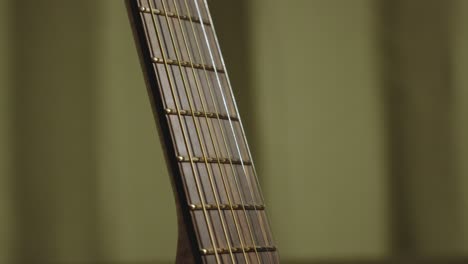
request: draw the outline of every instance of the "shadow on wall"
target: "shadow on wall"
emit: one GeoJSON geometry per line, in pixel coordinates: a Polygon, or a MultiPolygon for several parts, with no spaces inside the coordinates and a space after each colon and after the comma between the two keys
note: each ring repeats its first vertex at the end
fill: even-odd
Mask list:
{"type": "Polygon", "coordinates": [[[463,233],[463,197],[458,189],[461,185],[463,176],[459,170],[457,144],[462,144],[457,137],[457,88],[454,81],[454,66],[458,58],[454,57],[456,24],[456,17],[460,2],[456,1],[423,1],[385,0],[381,6],[381,16],[383,23],[381,34],[384,56],[384,82],[386,105],[386,118],[389,152],[392,223],[391,229],[393,254],[399,256],[439,256],[464,254],[463,233]]]}
{"type": "Polygon", "coordinates": [[[100,250],[97,210],[95,135],[95,120],[94,101],[97,85],[96,72],[96,20],[98,16],[94,1],[48,1],[28,1],[12,2],[13,14],[12,46],[14,54],[13,87],[13,120],[14,154],[13,179],[15,222],[17,227],[14,255],[17,263],[27,263],[68,259],[74,261],[95,260],[99,258],[100,250]]]}

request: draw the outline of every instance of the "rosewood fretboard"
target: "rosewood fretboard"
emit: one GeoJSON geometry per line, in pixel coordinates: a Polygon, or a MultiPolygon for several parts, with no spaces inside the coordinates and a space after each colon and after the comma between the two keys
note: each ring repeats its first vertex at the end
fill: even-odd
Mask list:
{"type": "Polygon", "coordinates": [[[185,245],[179,245],[178,262],[229,263],[279,263],[278,255],[271,234],[265,211],[264,201],[238,112],[207,4],[204,0],[127,0],[153,108],[164,144],[167,160],[173,179],[179,214],[180,243],[185,245]]]}

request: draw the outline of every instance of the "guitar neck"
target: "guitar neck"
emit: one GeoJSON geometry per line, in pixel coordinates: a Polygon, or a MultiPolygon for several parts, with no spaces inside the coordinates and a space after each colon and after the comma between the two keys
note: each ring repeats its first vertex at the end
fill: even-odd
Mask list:
{"type": "Polygon", "coordinates": [[[172,177],[173,186],[176,196],[179,215],[179,240],[178,262],[217,263],[279,263],[278,255],[272,237],[265,211],[265,206],[255,169],[240,118],[207,3],[203,0],[127,0],[130,15],[153,109],[165,148],[166,157],[172,177]]]}

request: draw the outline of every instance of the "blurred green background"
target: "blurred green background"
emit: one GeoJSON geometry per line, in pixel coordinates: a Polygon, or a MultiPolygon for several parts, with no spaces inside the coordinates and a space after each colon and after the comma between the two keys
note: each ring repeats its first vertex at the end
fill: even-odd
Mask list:
{"type": "MultiPolygon", "coordinates": [[[[283,263],[362,263],[369,260],[378,263],[401,263],[406,259],[439,259],[442,264],[453,258],[467,264],[468,243],[468,0],[254,0],[210,0],[210,5],[259,172],[283,263]]],[[[0,263],[173,263],[176,245],[176,218],[172,193],[123,1],[0,0],[0,263]]]]}

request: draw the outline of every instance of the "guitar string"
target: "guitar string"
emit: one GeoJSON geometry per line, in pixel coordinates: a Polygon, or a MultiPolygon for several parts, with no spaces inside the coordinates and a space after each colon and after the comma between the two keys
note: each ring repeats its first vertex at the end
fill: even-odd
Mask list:
{"type": "MultiPolygon", "coordinates": [[[[146,24],[146,18],[144,17],[144,13],[140,13],[140,17],[143,23],[142,22],[142,27],[148,40],[149,49],[150,53],[150,58],[154,57],[155,56],[154,51],[155,49],[153,41],[149,41],[151,40],[151,36],[150,31],[147,25],[146,24]]],[[[184,188],[187,201],[189,201],[192,199],[189,190],[187,179],[184,179],[183,184],[183,188],[184,188]]],[[[163,99],[166,98],[166,93],[162,87],[162,83],[160,78],[159,77],[155,79],[158,83],[158,89],[160,89],[161,96],[163,99]]],[[[175,139],[175,130],[172,126],[172,125],[169,125],[168,127],[173,138],[174,137],[175,139]]],[[[168,106],[168,102],[164,100],[162,100],[163,105],[163,109],[166,109],[168,106]]],[[[194,226],[197,232],[200,232],[200,226],[196,225],[194,226]]],[[[159,74],[159,69],[158,69],[154,66],[154,71],[159,74]]],[[[173,141],[173,142],[177,149],[179,144],[175,141],[173,141]]],[[[142,6],[141,0],[139,0],[140,8],[147,8],[142,6]]],[[[166,121],[170,124],[173,122],[171,120],[166,121]]]]}
{"type": "MultiPolygon", "coordinates": [[[[221,50],[212,18],[213,17],[209,16],[209,20],[214,39],[215,44],[218,52],[225,75],[228,86],[228,90],[230,93],[235,110],[237,117],[238,117],[242,135],[241,134],[241,138],[244,142],[247,149],[247,153],[250,160],[254,175],[259,195],[263,204],[265,204],[264,196],[261,190],[261,187],[255,165],[252,156],[250,148],[246,140],[246,136],[245,132],[236,102],[229,76],[221,50]]],[[[274,245],[275,240],[273,236],[272,232],[269,232],[269,242],[270,246],[274,245]]],[[[271,226],[270,222],[266,211],[265,210],[265,215],[266,221],[263,222],[269,227],[271,226]]],[[[205,8],[208,14],[210,13],[208,4],[206,0],[202,0],[204,3],[205,8]]]]}
{"type": "MultiPolygon", "coordinates": [[[[231,92],[232,94],[232,91],[231,92]]],[[[237,109],[237,106],[236,107],[237,109]]],[[[241,125],[242,125],[242,124],[241,123],[241,125]]],[[[248,145],[247,146],[248,148],[248,145]]],[[[260,194],[261,194],[261,193],[260,192],[260,194]]]]}
{"type": "MultiPolygon", "coordinates": [[[[205,220],[206,220],[210,240],[214,249],[214,253],[217,263],[221,263],[217,250],[217,246],[215,238],[210,219],[209,219],[205,203],[205,199],[201,190],[200,185],[199,179],[197,178],[198,174],[193,161],[193,157],[189,142],[184,125],[182,121],[182,117],[180,113],[180,109],[179,104],[176,99],[174,87],[172,78],[169,72],[169,68],[167,63],[166,56],[157,25],[155,16],[154,16],[153,12],[150,12],[157,39],[163,60],[171,92],[174,102],[175,106],[178,116],[179,125],[180,125],[185,144],[188,154],[197,189],[197,192],[199,196],[205,220]]],[[[153,10],[152,0],[147,0],[150,10],[153,10]]]]}
{"type": "MultiPolygon", "coordinates": [[[[251,221],[252,221],[250,217],[253,217],[249,214],[245,213],[246,220],[247,222],[247,226],[251,235],[251,237],[256,258],[257,258],[258,262],[261,262],[260,259],[257,249],[256,244],[259,244],[255,241],[257,240],[256,236],[254,236],[252,231],[253,221],[251,225],[251,221]]],[[[220,124],[221,131],[223,138],[224,144],[225,144],[229,154],[230,156],[231,150],[231,145],[227,144],[226,135],[223,128],[224,126],[220,124]]],[[[217,107],[217,100],[214,99],[213,91],[211,89],[211,84],[210,86],[211,81],[208,79],[207,81],[213,102],[214,106],[217,107]]],[[[237,181],[237,178],[238,172],[233,168],[233,164],[231,162],[231,169],[233,170],[233,174],[236,181],[236,184],[239,185],[237,181]]],[[[247,197],[244,192],[244,187],[243,189],[242,187],[240,192],[239,187],[237,187],[239,193],[241,197],[241,199],[245,199],[242,196],[247,197]]],[[[211,53],[211,49],[209,45],[207,45],[208,52],[211,53]]],[[[251,194],[252,202],[255,202],[255,200],[251,194]]],[[[187,5],[187,8],[190,15],[190,9],[187,5]]],[[[194,33],[195,37],[196,40],[197,38],[197,34],[194,33]]],[[[257,208],[254,207],[254,211],[257,211],[257,208]]],[[[238,148],[237,141],[236,143],[236,148],[238,148]]],[[[211,64],[215,64],[214,60],[211,64]]],[[[193,21],[192,24],[192,31],[193,29],[193,21]]],[[[224,96],[221,94],[223,98],[224,101],[224,96]]],[[[241,164],[243,164],[243,161],[241,161],[241,164]]],[[[201,14],[198,15],[201,17],[201,14]]],[[[230,123],[231,121],[229,117],[230,123]]],[[[241,154],[240,157],[242,158],[241,154]]],[[[217,72],[214,73],[217,74],[217,72]]]]}
{"type": "Polygon", "coordinates": [[[209,178],[211,189],[213,193],[215,201],[218,211],[223,231],[226,241],[230,256],[233,263],[235,263],[234,255],[233,255],[230,236],[228,234],[225,221],[220,205],[216,183],[214,181],[212,168],[208,162],[207,152],[203,143],[203,139],[200,132],[200,120],[195,116],[195,112],[194,106],[193,99],[190,95],[189,88],[186,80],[183,73],[182,63],[182,59],[176,46],[174,35],[171,24],[167,15],[167,9],[164,1],[161,1],[162,5],[165,15],[166,21],[169,31],[171,41],[175,54],[179,69],[181,74],[181,78],[185,92],[187,96],[189,107],[191,112],[197,136],[200,146],[209,178]]]}
{"type": "MultiPolygon", "coordinates": [[[[193,62],[191,53],[187,43],[187,41],[180,17],[179,9],[175,0],[173,0],[173,4],[175,8],[176,14],[179,19],[179,24],[189,59],[190,63],[192,66],[192,73],[196,84],[197,92],[201,102],[203,111],[205,112],[205,116],[208,127],[208,131],[210,135],[211,140],[214,142],[213,136],[211,131],[213,130],[211,122],[208,121],[208,117],[205,105],[206,104],[205,97],[201,95],[200,88],[200,82],[198,76],[193,68],[193,62]]],[[[231,209],[233,218],[236,228],[237,233],[239,237],[240,242],[242,251],[245,259],[248,264],[249,262],[245,251],[243,239],[238,226],[236,217],[237,215],[232,208],[232,204],[229,192],[230,189],[232,193],[232,189],[229,188],[229,182],[226,186],[226,181],[221,164],[219,160],[220,153],[219,146],[214,145],[216,158],[218,159],[218,165],[229,202],[231,209]]],[[[215,116],[219,119],[218,115],[215,116]]],[[[241,208],[244,210],[246,208],[241,208]]],[[[205,67],[204,65],[201,67],[205,67]]],[[[217,113],[217,111],[214,112],[217,113]]]]}
{"type": "MultiPolygon", "coordinates": [[[[216,158],[218,159],[218,165],[226,192],[228,200],[231,210],[237,233],[238,234],[244,258],[246,263],[250,263],[248,259],[247,255],[245,251],[244,240],[240,232],[240,228],[237,221],[236,216],[239,217],[234,211],[232,204],[231,196],[229,193],[229,189],[232,193],[234,191],[229,187],[229,183],[226,184],[226,177],[223,173],[223,169],[219,160],[220,154],[221,153],[219,145],[218,138],[216,138],[217,145],[215,142],[212,131],[214,131],[211,121],[208,117],[207,112],[205,92],[202,96],[201,87],[199,78],[194,69],[193,64],[193,60],[192,55],[190,50],[185,32],[184,27],[180,18],[180,14],[179,10],[178,5],[175,0],[173,0],[173,3],[178,20],[182,36],[189,60],[191,66],[193,76],[195,81],[197,92],[201,102],[203,112],[205,113],[205,117],[208,127],[209,134],[214,146],[216,158]]],[[[242,208],[245,212],[245,206],[242,203],[242,208]]],[[[216,115],[218,122],[220,122],[219,116],[216,115]]],[[[216,108],[214,113],[217,113],[216,108]]],[[[206,70],[204,69],[205,73],[206,75],[206,70]]],[[[203,68],[206,66],[202,66],[203,68]]],[[[204,65],[204,63],[201,64],[204,65]]]]}
{"type": "MultiPolygon", "coordinates": [[[[239,111],[236,102],[229,76],[226,68],[225,63],[221,50],[214,25],[211,17],[209,16],[210,24],[214,26],[211,27],[215,41],[216,46],[222,65],[222,67],[225,73],[227,83],[229,88],[228,90],[230,93],[235,110],[238,117],[241,130],[241,138],[245,143],[247,149],[248,155],[251,161],[255,178],[259,190],[260,198],[264,204],[265,200],[258,177],[253,160],[250,148],[246,141],[246,136],[244,127],[240,117],[239,111]]],[[[206,0],[202,0],[204,1],[204,5],[208,13],[210,12],[208,4],[206,0]]]]}
{"type": "MultiPolygon", "coordinates": [[[[248,183],[250,193],[253,201],[255,198],[252,183],[250,178],[245,167],[240,149],[232,121],[230,117],[229,109],[225,97],[219,75],[215,70],[215,74],[217,81],[222,97],[224,106],[227,112],[229,122],[237,150],[240,157],[242,167],[246,178],[248,183]]],[[[265,228],[262,214],[258,213],[255,207],[255,213],[257,217],[260,221],[260,226],[264,241],[269,244],[270,244],[265,228]]],[[[208,49],[211,60],[214,65],[215,62],[211,47],[206,30],[206,26],[204,24],[200,24],[202,29],[208,49]]],[[[195,4],[199,17],[201,17],[201,13],[199,5],[197,0],[194,0],[195,4]]],[[[212,19],[210,15],[209,17],[212,27],[213,32],[215,35],[212,19]]],[[[207,13],[209,13],[208,7],[206,0],[204,2],[207,13]]],[[[257,193],[261,193],[259,188],[259,184],[257,184],[257,193]]],[[[220,50],[218,50],[220,59],[222,59],[222,55],[220,50]]],[[[223,62],[223,68],[226,72],[224,61],[223,62]]],[[[232,87],[228,87],[228,90],[233,88],[232,87]]],[[[264,203],[263,196],[262,198],[262,203],[264,203]]],[[[267,255],[271,257],[271,253],[267,255]]],[[[244,144],[248,146],[246,142],[244,144]]]]}
{"type": "MultiPolygon", "coordinates": [[[[148,46],[150,53],[150,57],[155,57],[153,43],[151,40],[151,35],[150,30],[148,27],[146,18],[144,17],[144,13],[141,13],[140,18],[141,16],[142,22],[142,26],[146,36],[149,41],[148,46]]],[[[167,97],[166,93],[162,87],[162,83],[160,78],[156,78],[156,80],[159,84],[159,87],[161,95],[163,99],[162,104],[163,102],[163,107],[166,108],[168,103],[167,101],[167,97]]],[[[188,202],[192,199],[188,190],[188,185],[187,181],[188,179],[186,177],[182,177],[184,185],[185,193],[186,197],[188,202]]],[[[175,136],[174,128],[170,125],[169,124],[169,128],[173,136],[174,138],[175,136]]],[[[196,225],[195,224],[195,228],[196,228],[199,233],[200,231],[200,226],[196,225]]],[[[137,1],[140,3],[140,7],[144,8],[142,4],[142,0],[137,1]]],[[[155,70],[158,74],[159,72],[159,68],[158,70],[156,66],[155,70]]],[[[168,119],[167,121],[168,123],[172,123],[172,121],[168,119]]],[[[175,146],[176,144],[176,150],[178,144],[174,141],[175,146]]],[[[199,242],[201,245],[201,238],[199,238],[199,242]]],[[[208,232],[209,236],[212,233],[208,232]]],[[[194,176],[195,178],[195,173],[194,176]]]]}
{"type": "MultiPolygon", "coordinates": [[[[192,31],[199,55],[202,61],[202,65],[205,65],[204,57],[202,54],[197,34],[195,32],[194,24],[191,18],[192,16],[187,1],[185,1],[185,4],[187,11],[192,31]]],[[[243,209],[245,218],[247,223],[247,227],[253,246],[254,251],[258,261],[260,261],[256,247],[256,240],[254,237],[252,230],[251,222],[247,213],[247,212],[243,209]]],[[[230,166],[233,174],[236,185],[237,190],[239,194],[242,205],[245,204],[243,196],[245,196],[243,188],[238,187],[240,186],[237,175],[238,175],[237,171],[235,170],[232,162],[230,162],[230,166]]],[[[203,67],[204,72],[211,98],[216,112],[220,112],[218,110],[216,99],[215,101],[211,83],[211,82],[207,74],[206,68],[203,67]]],[[[220,127],[221,132],[224,144],[227,150],[228,158],[231,161],[231,156],[230,152],[231,147],[227,143],[226,134],[225,136],[223,126],[218,118],[218,123],[220,127]]]]}
{"type": "MultiPolygon", "coordinates": [[[[237,141],[234,137],[236,147],[238,151],[241,160],[241,164],[245,174],[245,170],[244,163],[242,159],[242,155],[240,153],[239,147],[237,143],[237,141]]],[[[252,234],[252,241],[254,244],[254,249],[258,260],[260,263],[260,259],[255,244],[257,244],[256,240],[252,234]]],[[[246,218],[248,222],[249,232],[252,233],[252,229],[250,225],[249,217],[246,214],[246,218]]],[[[213,57],[212,56],[212,52],[209,44],[207,40],[207,45],[208,51],[211,57],[213,57]]],[[[213,97],[213,91],[211,90],[211,86],[209,85],[210,92],[212,95],[212,99],[215,106],[217,105],[213,97]]],[[[186,7],[189,14],[189,17],[192,17],[187,2],[184,3],[186,3],[186,7]]],[[[224,103],[226,107],[226,101],[224,97],[224,95],[221,90],[221,95],[224,103]]],[[[232,130],[233,128],[232,121],[230,117],[228,117],[231,128],[232,130]]],[[[252,200],[253,201],[255,201],[252,191],[250,192],[252,200]]],[[[225,135],[223,133],[223,139],[225,142],[225,144],[227,144],[225,135]]],[[[198,14],[200,19],[202,18],[201,14],[198,9],[198,14]]],[[[212,59],[212,64],[214,65],[216,64],[213,59],[214,58],[210,58],[212,59]]],[[[215,72],[216,76],[219,82],[219,78],[217,72],[215,72]]],[[[193,27],[193,23],[191,20],[192,30],[195,31],[193,27]]],[[[229,116],[229,110],[226,108],[226,109],[227,112],[229,116]]],[[[197,36],[194,32],[195,38],[197,38],[197,36]]],[[[258,208],[254,208],[255,213],[257,209],[258,208]]],[[[204,30],[203,25],[201,25],[203,30],[204,30]]],[[[210,83],[209,79],[207,83],[210,83]]],[[[226,148],[230,149],[230,146],[226,148]]],[[[236,172],[234,172],[234,175],[236,175],[236,172]]],[[[195,3],[197,5],[196,0],[195,3]]],[[[251,189],[250,184],[249,187],[251,189]]]]}

